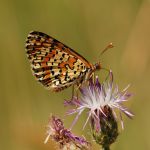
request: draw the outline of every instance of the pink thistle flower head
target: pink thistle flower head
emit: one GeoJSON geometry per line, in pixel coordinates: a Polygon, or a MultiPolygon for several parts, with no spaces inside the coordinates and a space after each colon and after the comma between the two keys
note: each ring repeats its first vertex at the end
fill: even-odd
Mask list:
{"type": "Polygon", "coordinates": [[[75,124],[77,120],[83,111],[86,110],[88,111],[88,116],[83,128],[84,128],[88,121],[88,120],[92,118],[96,126],[97,130],[100,130],[101,126],[100,124],[100,120],[102,117],[107,118],[108,114],[108,110],[107,108],[111,109],[112,113],[117,120],[118,116],[116,112],[116,110],[119,110],[119,115],[121,122],[122,127],[123,129],[122,113],[123,113],[130,118],[132,118],[134,115],[122,104],[126,101],[131,97],[131,94],[127,92],[128,86],[123,90],[121,91],[118,90],[118,86],[116,85],[115,87],[113,84],[113,76],[111,71],[110,73],[110,80],[105,82],[101,84],[98,79],[98,75],[96,78],[96,80],[94,83],[92,79],[91,81],[90,79],[89,84],[90,85],[80,88],[81,96],[80,98],[74,97],[69,101],[65,101],[65,105],[76,106],[76,108],[75,109],[71,109],[66,113],[69,115],[77,113],[77,115],[71,127],[75,124]]]}
{"type": "Polygon", "coordinates": [[[71,100],[67,101],[65,101],[65,105],[70,106],[75,106],[75,108],[69,110],[67,113],[69,115],[77,113],[77,114],[72,124],[71,129],[77,121],[79,117],[83,111],[87,110],[88,114],[87,118],[83,127],[84,130],[84,128],[89,120],[90,120],[91,130],[92,128],[92,133],[94,138],[97,143],[104,146],[105,144],[108,145],[112,144],[116,139],[118,135],[118,126],[117,122],[118,118],[120,118],[122,127],[123,129],[123,125],[122,114],[123,113],[131,119],[134,115],[122,104],[126,101],[132,96],[127,91],[127,90],[129,86],[127,86],[124,90],[120,91],[119,92],[117,84],[116,87],[113,82],[113,75],[111,71],[110,70],[109,80],[106,81],[101,84],[98,79],[98,77],[97,76],[95,82],[92,80],[89,81],[89,85],[81,87],[80,90],[81,95],[80,98],[74,96],[71,100]]]}
{"type": "Polygon", "coordinates": [[[45,143],[47,143],[49,139],[49,138],[56,142],[58,144],[59,148],[63,150],[68,149],[86,150],[90,149],[90,143],[85,140],[87,139],[80,137],[76,136],[69,131],[68,129],[64,128],[63,122],[58,118],[54,116],[51,116],[49,121],[47,133],[47,136],[44,142],[45,143]]]}

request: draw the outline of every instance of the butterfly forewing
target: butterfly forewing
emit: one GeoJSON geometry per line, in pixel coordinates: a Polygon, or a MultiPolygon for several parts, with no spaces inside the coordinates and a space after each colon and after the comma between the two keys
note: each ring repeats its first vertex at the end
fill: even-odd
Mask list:
{"type": "Polygon", "coordinates": [[[29,59],[31,63],[31,67],[33,71],[33,73],[39,82],[40,82],[46,87],[55,91],[59,91],[71,85],[81,81],[89,69],[91,69],[92,65],[84,58],[73,50],[68,47],[50,36],[40,32],[32,31],[34,32],[30,32],[27,38],[26,45],[27,54],[29,59]]]}

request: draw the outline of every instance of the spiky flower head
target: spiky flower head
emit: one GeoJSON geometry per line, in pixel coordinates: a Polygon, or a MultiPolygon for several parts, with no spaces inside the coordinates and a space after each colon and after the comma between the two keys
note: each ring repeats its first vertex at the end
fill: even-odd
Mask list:
{"type": "Polygon", "coordinates": [[[76,107],[75,109],[70,109],[67,113],[68,115],[77,113],[77,115],[72,124],[71,129],[76,122],[83,111],[87,109],[88,113],[87,119],[83,127],[84,128],[89,120],[90,120],[90,124],[92,129],[93,136],[97,143],[101,144],[104,143],[108,142],[110,144],[114,142],[118,135],[118,130],[117,119],[120,118],[122,127],[123,129],[122,113],[123,113],[130,118],[134,117],[133,116],[133,114],[122,104],[132,95],[127,92],[128,86],[122,91],[118,91],[118,85],[114,86],[113,81],[113,76],[111,71],[109,77],[109,78],[110,79],[101,84],[98,79],[98,77],[96,77],[96,81],[90,80],[88,86],[84,86],[80,88],[81,96],[80,98],[76,97],[74,97],[69,101],[65,101],[65,105],[77,106],[76,107]]]}
{"type": "Polygon", "coordinates": [[[45,142],[46,144],[49,139],[49,138],[56,142],[59,147],[59,149],[64,150],[86,150],[90,149],[90,143],[86,141],[86,139],[85,138],[76,136],[69,131],[68,129],[64,128],[64,126],[62,120],[52,115],[50,118],[49,123],[47,127],[48,127],[47,134],[47,136],[44,142],[44,144],[45,142]]]}

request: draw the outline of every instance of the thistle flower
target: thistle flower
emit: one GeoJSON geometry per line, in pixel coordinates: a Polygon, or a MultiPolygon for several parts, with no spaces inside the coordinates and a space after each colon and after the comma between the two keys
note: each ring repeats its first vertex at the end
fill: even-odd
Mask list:
{"type": "Polygon", "coordinates": [[[74,120],[71,127],[72,128],[73,126],[77,121],[79,117],[84,110],[88,110],[88,116],[86,121],[83,127],[83,130],[89,120],[90,120],[90,123],[92,131],[93,136],[96,142],[104,146],[104,144],[109,145],[115,141],[118,135],[118,128],[117,119],[120,118],[122,127],[123,129],[123,125],[122,114],[123,113],[130,118],[134,116],[123,104],[123,102],[127,101],[131,94],[127,93],[128,85],[123,91],[119,92],[117,84],[115,87],[113,84],[113,76],[111,71],[109,77],[110,80],[105,82],[101,84],[98,79],[98,77],[96,77],[96,81],[95,82],[91,80],[89,81],[89,85],[84,87],[80,88],[81,96],[80,98],[76,97],[74,97],[69,101],[65,101],[65,105],[77,106],[75,107],[77,108],[69,110],[67,113],[69,115],[77,113],[77,115],[74,120]],[[118,110],[117,112],[115,111],[118,110]]]}
{"type": "Polygon", "coordinates": [[[58,118],[54,116],[51,116],[50,120],[49,121],[47,133],[47,136],[44,142],[44,143],[48,143],[47,142],[49,139],[50,138],[56,142],[57,144],[58,142],[59,149],[64,150],[86,150],[90,148],[90,143],[85,140],[87,139],[73,135],[69,130],[64,128],[63,122],[58,118]]]}

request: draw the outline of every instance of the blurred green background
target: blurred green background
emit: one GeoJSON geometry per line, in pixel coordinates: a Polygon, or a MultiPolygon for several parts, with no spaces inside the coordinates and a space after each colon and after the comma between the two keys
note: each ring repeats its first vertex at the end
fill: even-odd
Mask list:
{"type": "MultiPolygon", "coordinates": [[[[55,149],[55,144],[49,141],[48,145],[43,144],[45,137],[46,126],[48,122],[49,115],[52,113],[63,118],[66,109],[63,107],[63,100],[71,97],[71,88],[67,89],[60,93],[53,93],[44,89],[41,85],[37,83],[31,72],[29,63],[24,50],[25,40],[30,30],[41,31],[50,35],[61,41],[81,54],[91,62],[96,62],[98,54],[109,42],[113,42],[115,47],[104,54],[101,59],[103,67],[113,69],[115,80],[121,89],[125,87],[129,83],[131,83],[130,91],[135,94],[127,105],[136,114],[132,121],[124,116],[125,130],[121,132],[116,143],[112,145],[112,150],[150,150],[150,101],[149,97],[150,71],[150,0],[115,0],[111,1],[101,0],[45,0],[27,0],[23,1],[19,0],[0,0],[0,6],[0,64],[1,67],[0,72],[0,150],[51,150],[55,149]]],[[[84,131],[81,130],[86,116],[82,115],[78,122],[73,128],[73,132],[78,135],[83,135],[89,139],[91,139],[88,126],[84,131]]],[[[65,118],[65,126],[69,127],[73,119],[73,115],[65,118]]],[[[98,76],[104,76],[106,72],[100,71],[98,76]]],[[[94,150],[98,150],[100,148],[94,144],[94,150]]]]}

